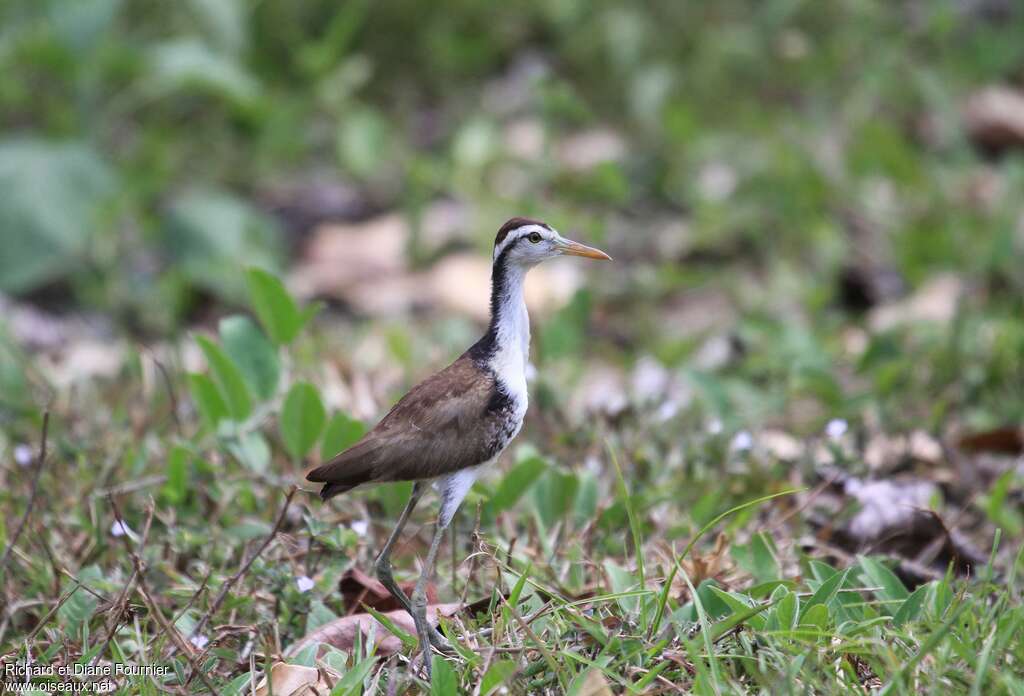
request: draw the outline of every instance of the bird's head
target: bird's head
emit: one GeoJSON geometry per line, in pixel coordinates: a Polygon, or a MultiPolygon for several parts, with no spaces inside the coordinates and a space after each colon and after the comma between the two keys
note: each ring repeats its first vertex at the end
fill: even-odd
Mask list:
{"type": "Polygon", "coordinates": [[[570,255],[603,260],[612,260],[605,252],[562,237],[556,230],[542,222],[520,217],[509,219],[499,230],[495,240],[493,257],[495,262],[502,258],[507,263],[529,268],[547,259],[564,255],[570,255]]]}

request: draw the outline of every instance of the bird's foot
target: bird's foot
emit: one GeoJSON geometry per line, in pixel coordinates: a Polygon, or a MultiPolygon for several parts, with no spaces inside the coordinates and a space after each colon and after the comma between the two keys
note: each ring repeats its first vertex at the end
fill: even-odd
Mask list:
{"type": "Polygon", "coordinates": [[[456,655],[457,651],[450,641],[439,631],[435,627],[431,626],[428,632],[428,637],[430,645],[439,652],[446,655],[456,655]]]}

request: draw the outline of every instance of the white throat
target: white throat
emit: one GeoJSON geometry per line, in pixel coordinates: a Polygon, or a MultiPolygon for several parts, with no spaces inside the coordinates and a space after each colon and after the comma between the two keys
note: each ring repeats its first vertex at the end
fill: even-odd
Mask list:
{"type": "Polygon", "coordinates": [[[498,311],[494,326],[496,349],[491,360],[491,367],[507,388],[517,395],[522,395],[525,399],[526,389],[526,368],[529,357],[530,333],[529,319],[524,294],[524,282],[527,269],[518,265],[512,265],[507,270],[504,286],[496,308],[498,311]]]}

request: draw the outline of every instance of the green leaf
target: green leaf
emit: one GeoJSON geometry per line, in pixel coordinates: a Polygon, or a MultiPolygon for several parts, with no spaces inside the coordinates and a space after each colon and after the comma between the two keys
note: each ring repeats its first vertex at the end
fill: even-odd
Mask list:
{"type": "Polygon", "coordinates": [[[192,190],[179,197],[168,210],[160,228],[166,252],[174,262],[174,268],[190,283],[223,298],[241,302],[245,296],[241,259],[248,265],[276,268],[282,255],[279,230],[275,221],[242,200],[226,193],[210,190],[192,190]]]}
{"type": "Polygon", "coordinates": [[[286,448],[293,457],[301,458],[310,450],[323,430],[326,419],[326,414],[315,386],[306,382],[299,382],[292,386],[286,397],[280,419],[280,429],[286,448]]]}
{"type": "Polygon", "coordinates": [[[364,680],[369,676],[378,659],[375,655],[364,659],[358,663],[339,680],[331,692],[331,696],[355,696],[362,693],[364,680]]]}
{"type": "Polygon", "coordinates": [[[835,573],[819,585],[812,596],[808,599],[801,614],[805,614],[812,608],[817,605],[827,605],[834,599],[839,590],[844,584],[849,574],[851,569],[848,568],[841,573],[835,573]]]}
{"type": "Polygon", "coordinates": [[[250,268],[246,274],[250,298],[254,310],[268,334],[275,343],[281,345],[290,343],[319,309],[321,305],[315,304],[300,312],[295,303],[280,280],[272,274],[259,268],[250,268]]]}
{"type": "Polygon", "coordinates": [[[357,442],[366,433],[366,426],[362,421],[350,417],[342,412],[336,412],[329,421],[324,432],[321,447],[321,458],[326,460],[347,449],[357,442]]]}
{"type": "Polygon", "coordinates": [[[458,681],[454,671],[448,661],[443,657],[439,655],[434,655],[432,660],[431,693],[432,696],[452,696],[459,693],[458,686],[458,681]]]}
{"type": "Polygon", "coordinates": [[[188,378],[189,386],[193,399],[196,403],[201,415],[210,427],[215,428],[220,421],[228,418],[228,408],[214,382],[209,376],[199,373],[189,373],[188,378]]]}
{"type": "Polygon", "coordinates": [[[828,625],[829,615],[827,605],[819,603],[812,606],[804,611],[799,623],[800,626],[809,626],[822,631],[826,630],[828,625]]]}
{"type": "Polygon", "coordinates": [[[923,607],[931,589],[935,582],[933,582],[919,586],[904,600],[897,610],[893,617],[893,622],[896,627],[900,627],[909,621],[916,620],[920,615],[923,607]]]}
{"type": "Polygon", "coordinates": [[[511,679],[518,669],[517,665],[513,660],[503,659],[494,662],[483,676],[480,686],[480,696],[488,696],[511,679]]]}
{"type": "Polygon", "coordinates": [[[187,487],[190,476],[190,462],[191,456],[188,450],[181,446],[174,446],[168,454],[166,472],[166,480],[161,489],[161,495],[171,506],[176,506],[182,503],[187,496],[187,487]]]}
{"type": "Polygon", "coordinates": [[[878,598],[888,602],[903,602],[909,597],[909,593],[897,576],[885,565],[869,557],[861,556],[858,561],[866,582],[880,588],[875,593],[878,598]]]}
{"type": "Polygon", "coordinates": [[[531,447],[521,447],[518,453],[519,459],[515,465],[504,477],[490,500],[490,506],[493,513],[497,513],[512,507],[533,484],[548,467],[547,462],[531,447]]]}
{"type": "Polygon", "coordinates": [[[80,268],[95,233],[101,226],[104,208],[116,192],[115,173],[92,148],[80,143],[56,143],[40,139],[18,139],[0,141],[0,228],[3,238],[3,247],[0,253],[0,292],[27,292],[80,268]]]}
{"type": "Polygon", "coordinates": [[[239,369],[253,393],[265,400],[270,399],[275,393],[279,379],[280,367],[276,350],[259,329],[248,317],[237,315],[221,319],[219,326],[219,332],[225,351],[239,369]]]}
{"type": "Polygon", "coordinates": [[[780,574],[771,540],[762,531],[754,535],[746,546],[736,547],[733,554],[740,566],[752,574],[757,583],[779,579],[780,574]]]}
{"type": "MultiPolygon", "coordinates": [[[[83,623],[88,621],[95,611],[99,601],[95,595],[79,585],[69,596],[58,610],[58,618],[60,622],[67,630],[67,635],[77,635],[83,623]]],[[[81,584],[95,590],[100,590],[99,584],[103,579],[102,571],[95,564],[79,570],[78,579],[81,584]]],[[[68,592],[77,584],[68,577],[63,584],[63,591],[68,592]]]]}
{"type": "Polygon", "coordinates": [[[232,418],[237,421],[243,420],[251,413],[252,405],[247,387],[239,369],[219,346],[211,340],[203,336],[197,336],[197,341],[208,361],[213,378],[232,418]]]}

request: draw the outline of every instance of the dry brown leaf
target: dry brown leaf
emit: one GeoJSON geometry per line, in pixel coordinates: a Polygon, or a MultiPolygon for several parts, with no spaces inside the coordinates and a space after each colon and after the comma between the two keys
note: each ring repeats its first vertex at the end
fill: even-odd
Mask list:
{"type": "Polygon", "coordinates": [[[313,696],[330,692],[333,684],[340,677],[339,673],[324,668],[320,669],[281,662],[277,662],[271,667],[269,685],[266,675],[257,685],[256,696],[268,696],[271,692],[275,696],[313,696]]]}
{"type": "Polygon", "coordinates": [[[994,150],[1001,150],[1008,147],[1024,145],[1024,91],[1010,87],[993,85],[983,88],[969,97],[964,109],[964,124],[971,139],[980,146],[994,150]]]}
{"type": "MultiPolygon", "coordinates": [[[[401,606],[380,581],[368,575],[357,568],[352,568],[345,572],[339,582],[339,591],[343,597],[344,606],[350,611],[364,605],[380,612],[388,612],[398,610],[401,606]]],[[[436,587],[432,583],[428,583],[426,590],[427,603],[436,603],[437,599],[436,587]]],[[[416,581],[400,583],[400,587],[409,595],[412,591],[416,581]]]]}
{"type": "Polygon", "coordinates": [[[1016,455],[1024,453],[1024,433],[1020,427],[1005,427],[984,431],[967,433],[958,438],[957,445],[961,450],[974,453],[983,452],[1016,455]]]}
{"type": "Polygon", "coordinates": [[[868,322],[872,330],[876,332],[886,331],[895,327],[915,321],[949,322],[955,314],[959,300],[964,291],[964,285],[960,278],[951,274],[942,274],[932,279],[911,296],[903,300],[879,306],[871,311],[868,322]]]}
{"type": "Polygon", "coordinates": [[[601,670],[596,668],[591,668],[584,676],[583,681],[575,691],[580,696],[615,696],[601,670]]]}
{"type": "MultiPolygon", "coordinates": [[[[372,628],[375,635],[376,651],[378,655],[390,655],[402,650],[402,641],[391,633],[370,614],[361,613],[339,618],[308,634],[290,647],[286,654],[293,655],[314,642],[327,644],[343,651],[350,651],[355,644],[356,636],[362,635],[362,640],[368,639],[372,628]]],[[[427,621],[436,624],[439,616],[451,617],[465,606],[456,602],[447,604],[432,604],[427,606],[427,621]]],[[[395,626],[412,635],[416,635],[415,622],[404,609],[383,613],[395,626]]]]}

